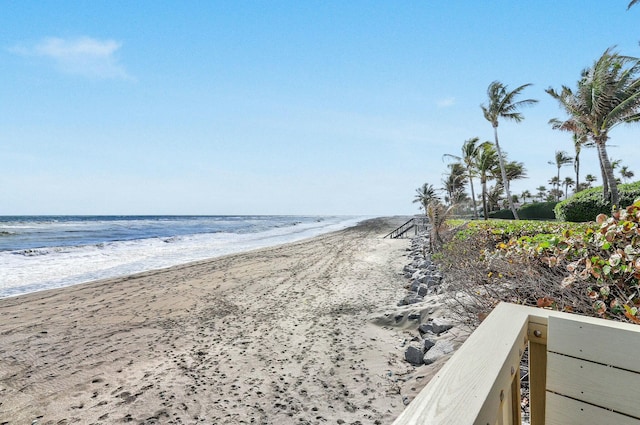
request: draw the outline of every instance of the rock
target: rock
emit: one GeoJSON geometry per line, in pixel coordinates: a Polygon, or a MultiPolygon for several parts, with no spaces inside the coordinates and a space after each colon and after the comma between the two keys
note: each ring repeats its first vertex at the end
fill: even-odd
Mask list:
{"type": "Polygon", "coordinates": [[[444,319],[440,318],[432,318],[429,322],[425,324],[421,324],[418,328],[418,330],[422,336],[427,333],[430,333],[438,335],[445,332],[453,327],[453,325],[444,319]]]}
{"type": "Polygon", "coordinates": [[[410,313],[407,317],[408,320],[421,320],[421,314],[419,313],[410,313]]]}
{"type": "Polygon", "coordinates": [[[421,349],[414,346],[409,346],[405,351],[405,360],[410,363],[414,365],[418,366],[423,364],[424,353],[421,349]]]}
{"type": "Polygon", "coordinates": [[[427,295],[429,292],[429,287],[425,285],[419,285],[416,291],[415,291],[418,295],[423,297],[427,295]]]}
{"type": "Polygon", "coordinates": [[[445,355],[452,353],[454,349],[453,343],[450,341],[444,340],[440,340],[435,343],[435,345],[429,349],[423,358],[423,363],[428,365],[434,362],[439,358],[445,355]]]}
{"type": "Polygon", "coordinates": [[[440,334],[452,328],[453,326],[451,323],[444,319],[440,318],[434,318],[431,322],[432,328],[432,332],[436,334],[440,334]]]}
{"type": "Polygon", "coordinates": [[[429,339],[424,339],[422,342],[422,348],[425,353],[435,346],[436,342],[433,341],[429,339]]]}
{"type": "Polygon", "coordinates": [[[404,297],[398,304],[398,306],[409,305],[421,302],[423,301],[423,297],[412,293],[404,297]]]}

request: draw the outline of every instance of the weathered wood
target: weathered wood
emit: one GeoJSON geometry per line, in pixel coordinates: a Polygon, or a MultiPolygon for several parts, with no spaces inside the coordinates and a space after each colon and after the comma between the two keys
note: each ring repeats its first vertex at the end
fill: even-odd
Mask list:
{"type": "Polygon", "coordinates": [[[501,391],[503,399],[509,394],[514,377],[511,372],[512,368],[517,368],[526,343],[528,314],[521,312],[516,305],[500,304],[495,309],[447,362],[440,371],[395,421],[394,425],[417,424],[482,424],[496,424],[501,416],[501,391]]]}
{"type": "Polygon", "coordinates": [[[640,425],[640,420],[595,406],[552,393],[547,394],[547,410],[549,414],[545,425],[640,425]]]}
{"type": "Polygon", "coordinates": [[[521,406],[521,390],[520,369],[519,365],[515,370],[514,377],[511,388],[511,424],[516,425],[521,425],[522,421],[521,406]]]}

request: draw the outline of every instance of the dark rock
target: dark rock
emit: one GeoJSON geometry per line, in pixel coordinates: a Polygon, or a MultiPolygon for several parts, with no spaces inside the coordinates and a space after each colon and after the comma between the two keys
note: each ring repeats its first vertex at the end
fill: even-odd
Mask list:
{"type": "Polygon", "coordinates": [[[414,346],[409,346],[405,351],[405,360],[410,363],[418,366],[423,364],[424,353],[421,349],[414,346]]]}
{"type": "Polygon", "coordinates": [[[453,326],[451,323],[443,319],[439,318],[434,318],[431,322],[432,328],[432,332],[436,334],[440,334],[452,328],[453,326]]]}
{"type": "Polygon", "coordinates": [[[425,353],[435,346],[436,342],[433,341],[429,339],[424,339],[422,343],[422,348],[425,353]]]}
{"type": "Polygon", "coordinates": [[[421,320],[421,314],[419,313],[412,313],[407,316],[408,320],[421,320]]]}

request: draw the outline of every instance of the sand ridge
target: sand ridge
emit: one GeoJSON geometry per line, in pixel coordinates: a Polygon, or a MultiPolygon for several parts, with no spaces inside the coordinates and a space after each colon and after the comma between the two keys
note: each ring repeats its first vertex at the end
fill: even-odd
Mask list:
{"type": "Polygon", "coordinates": [[[402,219],[375,219],[350,229],[321,236],[305,241],[126,277],[0,300],[0,423],[13,424],[107,424],[112,423],[251,424],[391,423],[404,407],[401,387],[406,384],[402,378],[416,371],[404,361],[401,342],[408,334],[400,327],[374,325],[372,316],[392,317],[384,309],[393,308],[405,292],[402,271],[408,241],[381,238],[402,219]]]}

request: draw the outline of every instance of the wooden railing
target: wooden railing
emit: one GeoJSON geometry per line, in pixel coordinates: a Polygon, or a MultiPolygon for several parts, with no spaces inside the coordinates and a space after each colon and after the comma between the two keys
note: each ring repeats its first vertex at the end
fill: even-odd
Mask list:
{"type": "Polygon", "coordinates": [[[428,218],[425,216],[415,216],[395,229],[391,232],[386,235],[385,234],[385,238],[399,238],[407,235],[408,232],[413,229],[414,231],[414,235],[416,235],[421,231],[425,230],[428,223],[428,218]]]}
{"type": "Polygon", "coordinates": [[[640,355],[640,326],[534,308],[503,303],[498,305],[395,421],[394,425],[438,424],[472,425],[521,424],[519,365],[525,349],[529,348],[530,425],[555,424],[611,424],[640,425],[640,355]]]}

